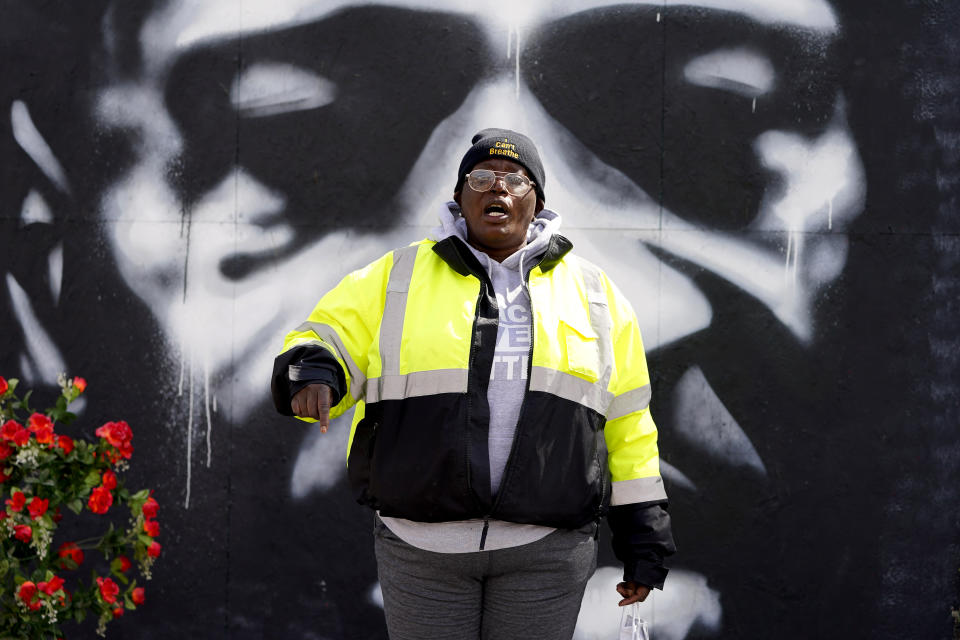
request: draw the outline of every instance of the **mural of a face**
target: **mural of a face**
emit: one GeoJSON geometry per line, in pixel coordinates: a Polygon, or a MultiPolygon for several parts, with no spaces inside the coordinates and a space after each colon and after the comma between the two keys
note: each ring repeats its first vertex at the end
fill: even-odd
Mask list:
{"type": "MultiPolygon", "coordinates": [[[[341,276],[389,250],[424,236],[441,204],[451,198],[457,165],[473,133],[488,126],[516,129],[536,141],[545,165],[547,207],[560,213],[578,254],[602,266],[634,304],[653,363],[673,372],[658,390],[664,474],[680,504],[711,490],[697,463],[734,471],[747,482],[766,483],[768,460],[688,346],[723,342],[714,319],[738,312],[704,285],[704,275],[755,303],[765,319],[750,331],[772,331],[805,348],[816,341],[815,309],[819,290],[839,276],[846,261],[845,227],[861,212],[864,186],[860,158],[846,124],[842,92],[831,72],[831,52],[842,26],[823,0],[662,2],[609,5],[597,1],[558,3],[393,2],[376,5],[288,0],[251,5],[232,2],[170,2],[145,21],[139,34],[143,67],[135,77],[122,77],[99,94],[95,110],[101,126],[128,136],[136,161],[104,192],[99,205],[121,276],[156,316],[180,379],[196,388],[196,411],[229,403],[237,421],[267,398],[266,379],[281,338],[341,276]]],[[[656,607],[659,638],[682,638],[693,628],[719,629],[722,606],[695,566],[684,566],[646,606],[656,607]]],[[[343,443],[308,435],[290,483],[295,498],[329,487],[342,476],[343,443]]],[[[590,605],[609,600],[616,569],[599,570],[581,616],[581,638],[610,626],[590,605]]],[[[344,419],[333,428],[346,441],[344,419]]]]}

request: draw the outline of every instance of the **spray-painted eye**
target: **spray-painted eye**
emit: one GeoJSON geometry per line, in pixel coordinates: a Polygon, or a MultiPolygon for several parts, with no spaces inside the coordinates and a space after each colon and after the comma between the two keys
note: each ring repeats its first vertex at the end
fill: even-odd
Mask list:
{"type": "Polygon", "coordinates": [[[231,102],[242,117],[263,117],[318,108],[334,102],[337,94],[337,87],[332,81],[313,72],[294,65],[283,63],[257,63],[242,72],[236,77],[230,91],[231,102]]]}
{"type": "Polygon", "coordinates": [[[726,90],[750,98],[755,98],[772,90],[774,86],[775,72],[772,63],[765,55],[746,49],[720,49],[697,57],[689,61],[684,68],[684,76],[687,81],[695,85],[726,90]]]}

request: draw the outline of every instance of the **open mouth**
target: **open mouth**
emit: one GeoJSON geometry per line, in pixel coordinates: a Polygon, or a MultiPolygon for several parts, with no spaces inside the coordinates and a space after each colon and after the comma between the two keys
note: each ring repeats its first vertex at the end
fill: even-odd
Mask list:
{"type": "Polygon", "coordinates": [[[484,209],[484,214],[490,216],[503,218],[507,217],[507,213],[504,207],[501,203],[494,202],[487,205],[484,209]]]}

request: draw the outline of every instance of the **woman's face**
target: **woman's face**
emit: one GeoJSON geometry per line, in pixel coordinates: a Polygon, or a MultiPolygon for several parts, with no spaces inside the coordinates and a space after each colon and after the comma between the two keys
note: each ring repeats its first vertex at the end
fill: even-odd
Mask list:
{"type": "MultiPolygon", "coordinates": [[[[501,179],[497,179],[490,190],[482,192],[474,191],[465,180],[461,191],[455,194],[455,199],[459,204],[468,229],[468,239],[474,247],[498,259],[509,255],[526,244],[527,230],[536,213],[542,208],[542,203],[538,202],[536,191],[532,189],[522,196],[514,196],[507,192],[501,179]]],[[[484,169],[503,173],[517,173],[530,178],[523,166],[507,159],[491,159],[482,161],[474,166],[472,171],[484,169]]]]}

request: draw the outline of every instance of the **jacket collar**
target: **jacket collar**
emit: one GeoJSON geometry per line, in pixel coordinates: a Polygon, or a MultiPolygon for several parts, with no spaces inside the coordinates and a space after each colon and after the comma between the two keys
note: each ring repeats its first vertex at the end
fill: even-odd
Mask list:
{"type": "MultiPolygon", "coordinates": [[[[431,249],[455,271],[463,276],[472,275],[484,280],[488,277],[486,271],[464,242],[457,235],[451,235],[437,242],[431,249]]],[[[530,265],[531,270],[538,266],[544,274],[555,268],[572,248],[572,242],[558,233],[554,233],[551,237],[545,251],[539,256],[538,260],[530,265]]]]}

